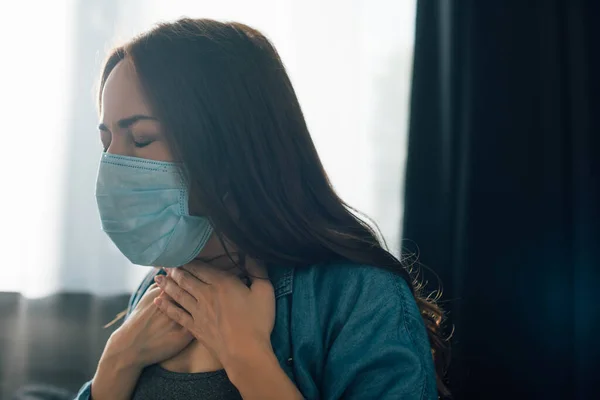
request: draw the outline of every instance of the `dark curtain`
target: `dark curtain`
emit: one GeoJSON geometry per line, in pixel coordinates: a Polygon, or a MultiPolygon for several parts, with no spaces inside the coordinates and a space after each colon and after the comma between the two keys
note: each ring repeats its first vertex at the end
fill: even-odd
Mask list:
{"type": "MultiPolygon", "coordinates": [[[[600,78],[600,20],[600,3],[594,0],[492,1],[420,0],[417,13],[408,156],[406,175],[403,245],[413,252],[418,244],[420,261],[438,274],[444,290],[443,306],[448,313],[448,324],[455,327],[449,383],[456,399],[536,398],[551,399],[597,398],[594,382],[600,381],[600,356],[596,336],[600,329],[600,303],[595,290],[600,282],[600,78]]],[[[436,277],[426,275],[432,289],[436,289],[436,277]]]]}

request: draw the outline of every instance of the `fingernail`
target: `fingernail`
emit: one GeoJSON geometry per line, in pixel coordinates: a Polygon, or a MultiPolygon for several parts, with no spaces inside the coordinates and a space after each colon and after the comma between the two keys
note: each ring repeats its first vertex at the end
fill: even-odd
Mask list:
{"type": "Polygon", "coordinates": [[[162,304],[162,299],[159,297],[158,297],[154,299],[154,304],[158,306],[160,306],[161,302],[162,304]]]}
{"type": "Polygon", "coordinates": [[[160,275],[156,275],[154,279],[156,283],[160,285],[161,284],[162,284],[164,280],[164,276],[160,275]]]}

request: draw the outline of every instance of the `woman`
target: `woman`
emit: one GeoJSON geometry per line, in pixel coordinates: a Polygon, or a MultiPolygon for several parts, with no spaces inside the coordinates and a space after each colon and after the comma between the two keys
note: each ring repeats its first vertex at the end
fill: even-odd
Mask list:
{"type": "Polygon", "coordinates": [[[445,350],[440,331],[441,311],[430,299],[422,298],[402,263],[383,248],[369,226],[357,218],[332,190],[309,134],[296,95],[276,50],[262,34],[244,25],[206,20],[183,19],[173,23],[164,23],[112,52],[102,74],[99,98],[101,119],[100,132],[105,151],[100,164],[96,193],[103,229],[131,262],[155,267],[132,297],[124,324],[111,335],[92,381],[82,388],[77,398],[112,399],[184,398],[221,399],[432,399],[445,392],[442,381],[445,350]]]}

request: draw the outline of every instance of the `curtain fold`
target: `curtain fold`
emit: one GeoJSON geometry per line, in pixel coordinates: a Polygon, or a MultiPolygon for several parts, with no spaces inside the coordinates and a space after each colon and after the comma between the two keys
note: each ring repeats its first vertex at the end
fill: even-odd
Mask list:
{"type": "MultiPolygon", "coordinates": [[[[594,392],[592,374],[600,367],[594,332],[600,328],[600,308],[594,292],[600,277],[600,151],[599,128],[600,92],[597,38],[600,34],[595,17],[600,16],[600,5],[593,1],[513,1],[495,2],[428,0],[418,2],[405,195],[403,238],[408,251],[416,251],[409,243],[418,245],[421,262],[437,272],[444,288],[444,306],[455,329],[450,384],[457,399],[527,398],[586,398],[594,392]]],[[[437,278],[426,276],[434,289],[437,278]]]]}

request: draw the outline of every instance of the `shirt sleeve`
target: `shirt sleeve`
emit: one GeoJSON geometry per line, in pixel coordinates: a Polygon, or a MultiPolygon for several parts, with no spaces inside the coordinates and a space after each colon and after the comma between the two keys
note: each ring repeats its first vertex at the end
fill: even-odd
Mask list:
{"type": "MultiPolygon", "coordinates": [[[[139,302],[148,288],[152,285],[153,280],[155,275],[161,274],[165,275],[165,273],[162,269],[154,268],[142,281],[138,287],[133,293],[130,297],[128,302],[127,313],[124,319],[127,319],[132,311],[139,302]]],[[[91,400],[91,381],[88,381],[81,387],[75,399],[76,400],[91,400]]]]}
{"type": "Polygon", "coordinates": [[[75,400],[91,400],[91,381],[89,381],[84,384],[79,391],[76,397],[75,396],[75,400]]]}
{"type": "Polygon", "coordinates": [[[336,300],[331,299],[326,302],[334,305],[336,318],[331,324],[331,333],[325,362],[322,389],[323,400],[345,399],[350,400],[367,399],[390,400],[394,399],[421,400],[437,399],[435,372],[428,337],[413,295],[404,279],[392,273],[371,267],[358,267],[347,277],[337,276],[337,285],[344,281],[343,294],[336,300]]]}

